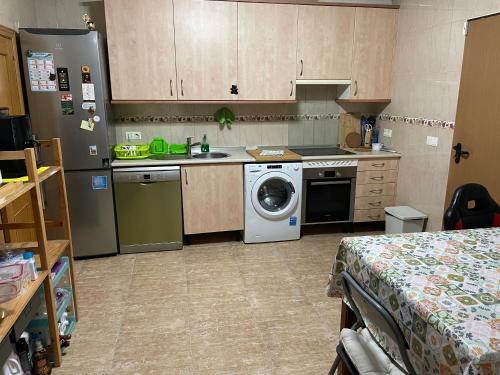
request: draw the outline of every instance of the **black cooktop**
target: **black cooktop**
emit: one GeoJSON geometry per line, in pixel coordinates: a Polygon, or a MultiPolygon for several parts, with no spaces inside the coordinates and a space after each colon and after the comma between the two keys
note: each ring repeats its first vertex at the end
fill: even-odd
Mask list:
{"type": "Polygon", "coordinates": [[[340,149],[339,147],[301,147],[293,148],[289,148],[289,150],[303,156],[319,156],[342,155],[350,155],[354,153],[340,149]]]}

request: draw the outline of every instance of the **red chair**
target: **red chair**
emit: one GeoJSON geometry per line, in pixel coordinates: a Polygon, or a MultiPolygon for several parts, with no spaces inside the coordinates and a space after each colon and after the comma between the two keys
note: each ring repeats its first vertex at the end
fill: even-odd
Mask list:
{"type": "Polygon", "coordinates": [[[470,183],[459,187],[454,193],[451,203],[444,216],[443,224],[445,230],[473,229],[478,228],[500,227],[500,207],[490,195],[485,187],[479,184],[470,183]]]}

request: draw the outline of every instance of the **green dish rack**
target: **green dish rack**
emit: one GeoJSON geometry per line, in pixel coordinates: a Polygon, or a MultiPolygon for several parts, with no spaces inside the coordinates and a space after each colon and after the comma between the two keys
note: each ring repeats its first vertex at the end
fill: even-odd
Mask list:
{"type": "Polygon", "coordinates": [[[174,155],[183,154],[187,154],[187,144],[171,144],[170,149],[171,154],[174,155]]]}
{"type": "Polygon", "coordinates": [[[149,145],[140,144],[136,145],[128,144],[119,144],[114,147],[115,154],[117,159],[146,159],[149,155],[149,145]]]}

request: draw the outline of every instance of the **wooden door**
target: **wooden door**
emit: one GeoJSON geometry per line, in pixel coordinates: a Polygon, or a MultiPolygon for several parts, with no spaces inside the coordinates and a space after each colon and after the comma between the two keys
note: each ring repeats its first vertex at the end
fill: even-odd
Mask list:
{"type": "Polygon", "coordinates": [[[6,113],[10,115],[20,115],[25,113],[18,59],[18,55],[16,39],[16,33],[12,30],[0,25],[0,113],[6,113]]]}
{"type": "Polygon", "coordinates": [[[296,59],[298,6],[285,4],[240,3],[238,5],[238,84],[240,100],[275,100],[280,101],[295,100],[296,59]]]}
{"type": "Polygon", "coordinates": [[[350,79],[351,75],[355,12],[355,8],[347,7],[305,6],[299,6],[297,68],[297,79],[350,79]]]}
{"type": "Polygon", "coordinates": [[[182,179],[184,233],[188,234],[243,230],[243,168],[241,164],[225,164],[211,165],[204,164],[200,165],[186,165],[181,167],[182,179]]]}
{"type": "Polygon", "coordinates": [[[389,99],[391,94],[394,53],[396,40],[397,27],[397,9],[363,8],[356,8],[355,21],[354,46],[350,96],[351,99],[364,100],[372,100],[389,99]]]}
{"type": "Polygon", "coordinates": [[[175,36],[177,59],[177,75],[180,100],[237,100],[237,96],[231,93],[231,85],[237,85],[237,3],[229,2],[217,2],[198,0],[175,0],[175,36]]]}
{"type": "Polygon", "coordinates": [[[175,57],[173,11],[172,0],[105,0],[105,8],[110,74],[113,100],[177,100],[175,57]]]}
{"type": "Polygon", "coordinates": [[[460,186],[467,183],[478,183],[486,187],[491,195],[496,201],[500,203],[500,168],[498,164],[500,160],[500,46],[500,14],[471,21],[468,24],[468,34],[466,38],[456,119],[456,125],[453,138],[453,145],[461,144],[463,151],[469,152],[468,158],[460,157],[459,164],[455,162],[455,149],[451,153],[445,208],[449,206],[454,191],[460,186]]]}

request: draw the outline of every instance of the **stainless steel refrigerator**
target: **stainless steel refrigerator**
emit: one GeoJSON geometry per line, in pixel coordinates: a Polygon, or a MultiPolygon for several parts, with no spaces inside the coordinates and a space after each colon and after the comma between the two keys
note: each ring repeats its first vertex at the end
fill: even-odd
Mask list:
{"type": "MultiPolygon", "coordinates": [[[[74,252],[76,257],[96,256],[117,253],[117,245],[110,163],[111,158],[109,145],[114,144],[114,136],[109,122],[110,116],[109,92],[104,41],[98,32],[81,29],[34,29],[26,28],[19,31],[21,44],[25,81],[33,134],[40,139],[61,138],[63,162],[65,170],[74,252]]],[[[53,208],[50,191],[46,194],[48,211],[53,208]]]]}

